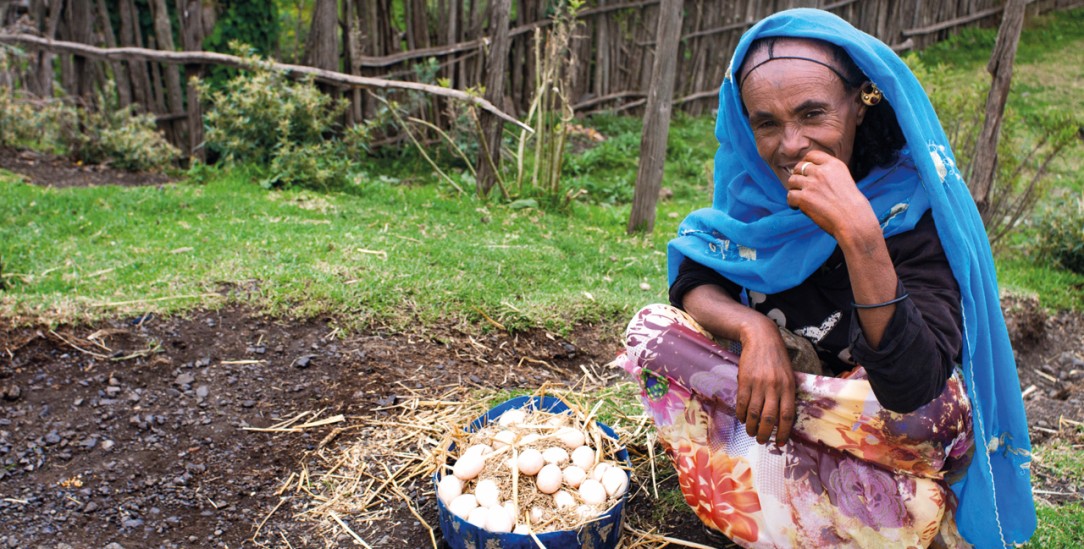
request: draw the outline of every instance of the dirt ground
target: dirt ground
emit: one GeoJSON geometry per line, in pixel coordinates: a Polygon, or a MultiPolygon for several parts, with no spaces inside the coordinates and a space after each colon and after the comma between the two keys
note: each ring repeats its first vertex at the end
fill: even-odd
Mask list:
{"type": "MultiPolygon", "coordinates": [[[[300,321],[266,317],[240,306],[171,317],[118,318],[88,326],[13,328],[0,318],[0,547],[138,547],[351,546],[350,536],[339,530],[330,534],[298,516],[311,501],[304,497],[280,497],[285,480],[311,463],[317,450],[344,448],[373,433],[359,429],[331,438],[335,424],[288,434],[253,431],[312,410],[327,418],[341,413],[352,425],[393,421],[405,411],[394,406],[408,396],[438,399],[456,395],[469,399],[470,389],[536,388],[544,383],[572,384],[591,371],[597,379],[616,381],[623,377],[604,368],[620,348],[614,326],[581,326],[566,338],[539,330],[513,335],[502,332],[480,335],[451,323],[412,333],[371,332],[342,336],[333,317],[300,321]]],[[[1046,315],[1027,299],[1005,301],[1034,443],[1061,439],[1079,445],[1084,411],[1084,316],[1077,314],[1046,315]]],[[[684,505],[660,514],[658,505],[642,491],[633,496],[626,518],[642,531],[651,529],[705,545],[728,546],[726,539],[707,532],[684,505]]],[[[355,524],[356,533],[374,547],[431,547],[430,534],[404,502],[391,501],[380,521],[355,524]]],[[[40,184],[76,185],[118,182],[124,176],[108,170],[81,171],[53,158],[13,161],[10,154],[0,154],[0,166],[23,172],[40,184]]],[[[1053,503],[1084,500],[1084,489],[1040,466],[1035,469],[1036,489],[1053,503]]],[[[403,486],[424,522],[437,528],[435,502],[428,479],[418,478],[403,486]]],[[[663,489],[676,486],[672,477],[660,471],[663,489]]],[[[129,183],[157,184],[164,180],[131,177],[129,183]]]]}

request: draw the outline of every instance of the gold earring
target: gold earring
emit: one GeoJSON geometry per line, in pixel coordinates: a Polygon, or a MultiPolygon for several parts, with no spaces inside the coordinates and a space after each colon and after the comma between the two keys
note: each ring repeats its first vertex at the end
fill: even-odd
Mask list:
{"type": "Polygon", "coordinates": [[[883,97],[882,92],[871,82],[866,86],[862,88],[860,95],[861,101],[868,106],[874,106],[880,103],[883,97]]]}

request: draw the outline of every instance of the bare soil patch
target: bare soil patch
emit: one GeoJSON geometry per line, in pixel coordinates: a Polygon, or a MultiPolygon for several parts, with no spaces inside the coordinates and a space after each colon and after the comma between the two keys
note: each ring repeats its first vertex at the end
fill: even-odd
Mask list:
{"type": "Polygon", "coordinates": [[[60,188],[108,185],[131,186],[151,186],[171,182],[172,178],[164,174],[143,172],[130,172],[111,168],[105,165],[83,165],[74,163],[68,158],[51,154],[27,150],[17,150],[0,147],[0,168],[19,174],[29,182],[37,185],[60,188]]]}
{"type": "MultiPolygon", "coordinates": [[[[340,337],[329,320],[291,321],[261,317],[243,309],[231,308],[181,317],[120,319],[91,326],[3,329],[0,338],[0,546],[21,547],[62,541],[78,547],[119,543],[125,547],[238,547],[249,544],[258,526],[280,500],[277,492],[288,475],[301,469],[309,455],[337,425],[290,433],[246,432],[245,427],[266,427],[308,411],[320,411],[323,418],[343,413],[351,424],[393,418],[399,411],[386,411],[404,395],[444,396],[454,387],[535,389],[545,383],[569,383],[583,376],[581,365],[597,370],[618,352],[616,335],[610,328],[584,327],[567,339],[548,333],[470,335],[448,327],[410,334],[371,333],[340,337]]],[[[383,521],[358,534],[378,547],[431,546],[428,532],[402,504],[383,521]]],[[[269,516],[256,542],[280,547],[283,535],[300,546],[324,545],[311,523],[298,522],[289,505],[269,516]]],[[[417,497],[418,510],[430,525],[437,526],[435,503],[427,478],[404,487],[417,497]]],[[[690,511],[657,524],[667,532],[687,531],[711,541],[690,511]]],[[[332,444],[355,444],[360,433],[339,436],[332,444]]],[[[632,502],[643,510],[651,502],[632,502]]]]}
{"type": "MultiPolygon", "coordinates": [[[[620,350],[614,327],[583,326],[566,339],[543,331],[473,335],[445,326],[407,334],[377,332],[340,337],[330,319],[299,321],[267,318],[238,307],[180,317],[119,319],[91,326],[0,329],[0,546],[21,547],[62,541],[78,547],[119,543],[124,547],[201,547],[280,546],[284,538],[299,546],[322,546],[331,539],[294,515],[304,507],[300,498],[270,515],[286,477],[302,469],[336,424],[289,434],[246,431],[244,427],[266,427],[310,410],[327,417],[343,413],[350,425],[389,419],[406,412],[393,406],[406,395],[444,396],[458,387],[535,389],[545,383],[572,384],[584,375],[581,366],[596,372],[620,350]],[[255,541],[252,535],[266,518],[255,541]]],[[[1043,336],[1018,354],[1022,387],[1036,386],[1025,400],[1036,442],[1058,437],[1079,442],[1083,392],[1084,317],[1066,314],[1044,320],[1043,336]]],[[[726,540],[706,532],[691,511],[682,506],[660,513],[658,503],[641,492],[632,499],[627,517],[640,527],[711,545],[725,544],[726,540]]],[[[423,547],[431,545],[429,534],[404,504],[395,504],[385,518],[357,532],[376,547],[423,547]]],[[[436,509],[429,479],[418,479],[406,486],[424,520],[436,528],[436,509]]],[[[1059,500],[1081,501],[1083,494],[1037,469],[1037,487],[1052,492],[1076,492],[1059,500]]],[[[356,444],[362,430],[336,437],[328,446],[356,444]]],[[[661,489],[676,486],[668,471],[660,471],[661,489]]]]}

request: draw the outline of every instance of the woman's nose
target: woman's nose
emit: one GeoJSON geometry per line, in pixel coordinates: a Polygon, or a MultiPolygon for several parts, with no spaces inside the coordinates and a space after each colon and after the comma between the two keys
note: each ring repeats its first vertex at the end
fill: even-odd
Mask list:
{"type": "Polygon", "coordinates": [[[780,149],[781,148],[780,152],[788,156],[797,158],[803,156],[809,145],[809,140],[806,136],[801,125],[795,124],[789,124],[785,126],[780,149]]]}

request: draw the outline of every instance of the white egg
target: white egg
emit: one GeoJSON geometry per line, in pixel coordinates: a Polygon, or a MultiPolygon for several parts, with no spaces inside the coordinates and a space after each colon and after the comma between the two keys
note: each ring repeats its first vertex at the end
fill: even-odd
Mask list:
{"type": "Polygon", "coordinates": [[[505,412],[499,417],[498,424],[502,427],[507,427],[522,424],[526,416],[526,412],[521,409],[513,409],[505,412]]]}
{"type": "Polygon", "coordinates": [[[517,514],[517,508],[515,502],[509,500],[505,500],[501,505],[511,516],[515,517],[517,514]]]}
{"type": "Polygon", "coordinates": [[[573,427],[563,427],[556,432],[556,436],[567,449],[574,449],[584,445],[586,439],[583,431],[573,427]]]}
{"type": "Polygon", "coordinates": [[[519,441],[520,446],[525,446],[532,445],[538,442],[541,438],[540,434],[534,433],[529,433],[522,436],[519,441]]]}
{"type": "Polygon", "coordinates": [[[565,449],[558,447],[551,447],[544,450],[542,454],[545,462],[550,464],[563,465],[569,461],[569,454],[565,449]]]}
{"type": "Polygon", "coordinates": [[[475,495],[467,493],[469,494],[463,494],[455,498],[448,504],[448,508],[451,513],[463,519],[467,519],[471,511],[478,507],[475,495]]]}
{"type": "Polygon", "coordinates": [[[555,493],[553,496],[554,503],[558,509],[574,506],[576,503],[575,498],[567,491],[562,490],[555,493]]]}
{"type": "Polygon", "coordinates": [[[605,489],[608,496],[618,498],[624,494],[628,486],[628,476],[625,470],[618,467],[609,467],[604,473],[601,481],[605,489]]]}
{"type": "Polygon", "coordinates": [[[530,535],[530,528],[526,524],[520,523],[514,527],[511,533],[521,535],[530,535]]]}
{"type": "Polygon", "coordinates": [[[530,516],[531,522],[534,524],[538,524],[544,521],[546,517],[546,513],[544,509],[537,506],[531,507],[530,516]]]}
{"type": "Polygon", "coordinates": [[[579,517],[583,519],[589,519],[599,515],[596,509],[589,505],[581,505],[577,508],[576,512],[579,517]]]}
{"type": "Polygon", "coordinates": [[[586,477],[586,472],[580,467],[575,465],[571,465],[564,468],[562,472],[563,482],[571,488],[578,488],[585,479],[586,477]]]}
{"type": "Polygon", "coordinates": [[[485,528],[487,522],[490,514],[490,510],[484,507],[477,507],[471,511],[466,520],[471,524],[481,528],[485,528]]]}
{"type": "Polygon", "coordinates": [[[437,492],[438,498],[447,506],[451,501],[462,494],[463,481],[453,475],[444,475],[438,483],[437,492]]]}
{"type": "Polygon", "coordinates": [[[479,506],[486,507],[492,507],[500,504],[500,490],[496,483],[491,479],[484,479],[477,482],[474,492],[479,506]]]}
{"type": "Polygon", "coordinates": [[[579,486],[579,493],[582,500],[589,505],[595,505],[604,503],[607,497],[605,489],[601,483],[593,479],[587,479],[579,486]]]}
{"type": "Polygon", "coordinates": [[[571,455],[571,462],[575,465],[586,471],[591,469],[595,463],[595,451],[588,446],[580,446],[573,451],[571,455]]]}
{"type": "Polygon", "coordinates": [[[513,514],[509,513],[504,507],[497,506],[489,509],[488,516],[484,526],[487,531],[498,533],[507,533],[511,531],[515,523],[513,514]]]}
{"type": "Polygon", "coordinates": [[[453,467],[453,475],[464,481],[470,480],[478,476],[485,464],[485,458],[481,457],[477,452],[465,454],[458,459],[453,467]]]}
{"type": "Polygon", "coordinates": [[[610,463],[602,462],[596,465],[592,471],[590,476],[595,480],[600,481],[600,483],[607,469],[611,467],[610,463]]]}
{"type": "Polygon", "coordinates": [[[494,446],[498,450],[506,446],[512,445],[517,435],[513,432],[508,430],[503,430],[493,436],[494,446]]]}
{"type": "Polygon", "coordinates": [[[520,472],[525,475],[530,476],[536,475],[545,463],[542,453],[535,449],[529,448],[520,453],[519,452],[517,465],[520,472]]]}
{"type": "Polygon", "coordinates": [[[547,494],[552,494],[560,488],[562,481],[562,470],[556,465],[552,464],[548,464],[541,468],[536,477],[536,485],[541,492],[547,494]]]}

